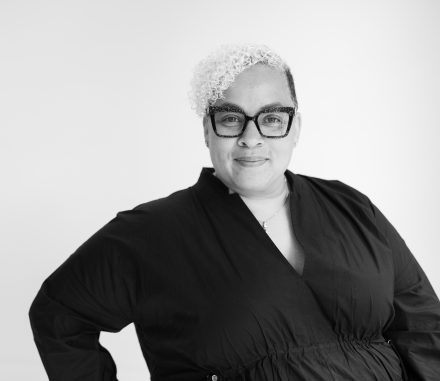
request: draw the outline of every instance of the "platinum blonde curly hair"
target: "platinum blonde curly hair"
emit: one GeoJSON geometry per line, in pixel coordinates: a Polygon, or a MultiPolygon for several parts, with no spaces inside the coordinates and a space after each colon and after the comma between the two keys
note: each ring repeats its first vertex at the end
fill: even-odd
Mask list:
{"type": "Polygon", "coordinates": [[[224,92],[234,81],[237,75],[246,69],[258,63],[265,64],[281,70],[285,72],[292,98],[297,108],[297,103],[296,94],[292,75],[289,67],[275,52],[265,45],[247,44],[233,44],[229,45],[223,45],[217,50],[212,53],[195,67],[189,95],[191,106],[200,117],[204,116],[208,106],[212,105],[219,99],[224,99],[224,92]]]}

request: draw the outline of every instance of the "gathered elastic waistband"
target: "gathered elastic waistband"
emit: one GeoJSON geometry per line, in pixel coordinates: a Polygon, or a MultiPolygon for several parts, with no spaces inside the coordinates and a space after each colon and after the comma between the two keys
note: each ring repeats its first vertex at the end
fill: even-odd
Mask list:
{"type": "Polygon", "coordinates": [[[381,336],[358,339],[353,338],[339,337],[335,340],[302,346],[291,346],[286,349],[277,349],[267,352],[265,355],[241,365],[234,369],[230,369],[222,372],[217,370],[210,373],[207,377],[208,380],[216,379],[214,381],[219,381],[228,380],[230,376],[239,374],[246,369],[250,369],[259,365],[257,364],[267,358],[283,356],[301,356],[314,351],[327,350],[333,347],[337,348],[338,347],[343,350],[353,346],[366,349],[370,346],[377,345],[384,345],[391,346],[390,340],[387,340],[381,336]]]}

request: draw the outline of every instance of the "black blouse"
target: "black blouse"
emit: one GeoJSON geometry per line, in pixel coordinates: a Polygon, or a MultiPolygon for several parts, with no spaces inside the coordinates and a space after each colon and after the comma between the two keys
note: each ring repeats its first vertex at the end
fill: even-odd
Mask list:
{"type": "Polygon", "coordinates": [[[44,281],[30,308],[29,314],[35,342],[50,381],[116,381],[116,366],[110,354],[99,342],[100,331],[118,332],[133,321],[152,381],[232,380],[236,381],[351,380],[440,380],[440,303],[425,274],[395,229],[365,195],[339,181],[318,179],[285,171],[291,189],[290,206],[293,228],[306,256],[303,274],[299,275],[262,228],[237,193],[229,194],[227,187],[213,175],[213,168],[203,168],[199,179],[194,186],[119,213],[84,243],[44,281]]]}

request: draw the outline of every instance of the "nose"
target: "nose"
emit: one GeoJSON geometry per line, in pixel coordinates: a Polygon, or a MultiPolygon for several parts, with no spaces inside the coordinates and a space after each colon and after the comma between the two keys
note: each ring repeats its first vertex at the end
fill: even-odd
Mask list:
{"type": "Polygon", "coordinates": [[[263,144],[264,141],[255,124],[252,120],[250,120],[247,125],[243,134],[238,138],[238,142],[239,146],[251,148],[258,146],[263,144]]]}

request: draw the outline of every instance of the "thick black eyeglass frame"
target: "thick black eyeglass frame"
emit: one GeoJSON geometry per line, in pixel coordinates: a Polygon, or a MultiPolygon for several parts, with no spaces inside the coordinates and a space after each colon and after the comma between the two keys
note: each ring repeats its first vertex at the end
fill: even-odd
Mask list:
{"type": "Polygon", "coordinates": [[[292,123],[293,119],[296,114],[296,107],[271,107],[260,111],[253,116],[248,116],[243,110],[238,107],[226,106],[208,106],[207,112],[210,117],[212,126],[214,131],[217,136],[222,137],[229,138],[233,138],[241,136],[244,132],[248,124],[248,122],[252,120],[256,126],[258,131],[261,136],[268,138],[282,138],[286,137],[289,133],[292,123]],[[276,136],[268,136],[263,134],[261,130],[257,120],[260,114],[270,112],[277,112],[275,111],[283,112],[287,112],[289,116],[289,119],[286,131],[284,135],[276,136]],[[216,128],[214,113],[218,111],[226,111],[237,112],[241,114],[245,117],[245,121],[242,129],[240,133],[235,135],[225,135],[219,134],[216,128]]]}

